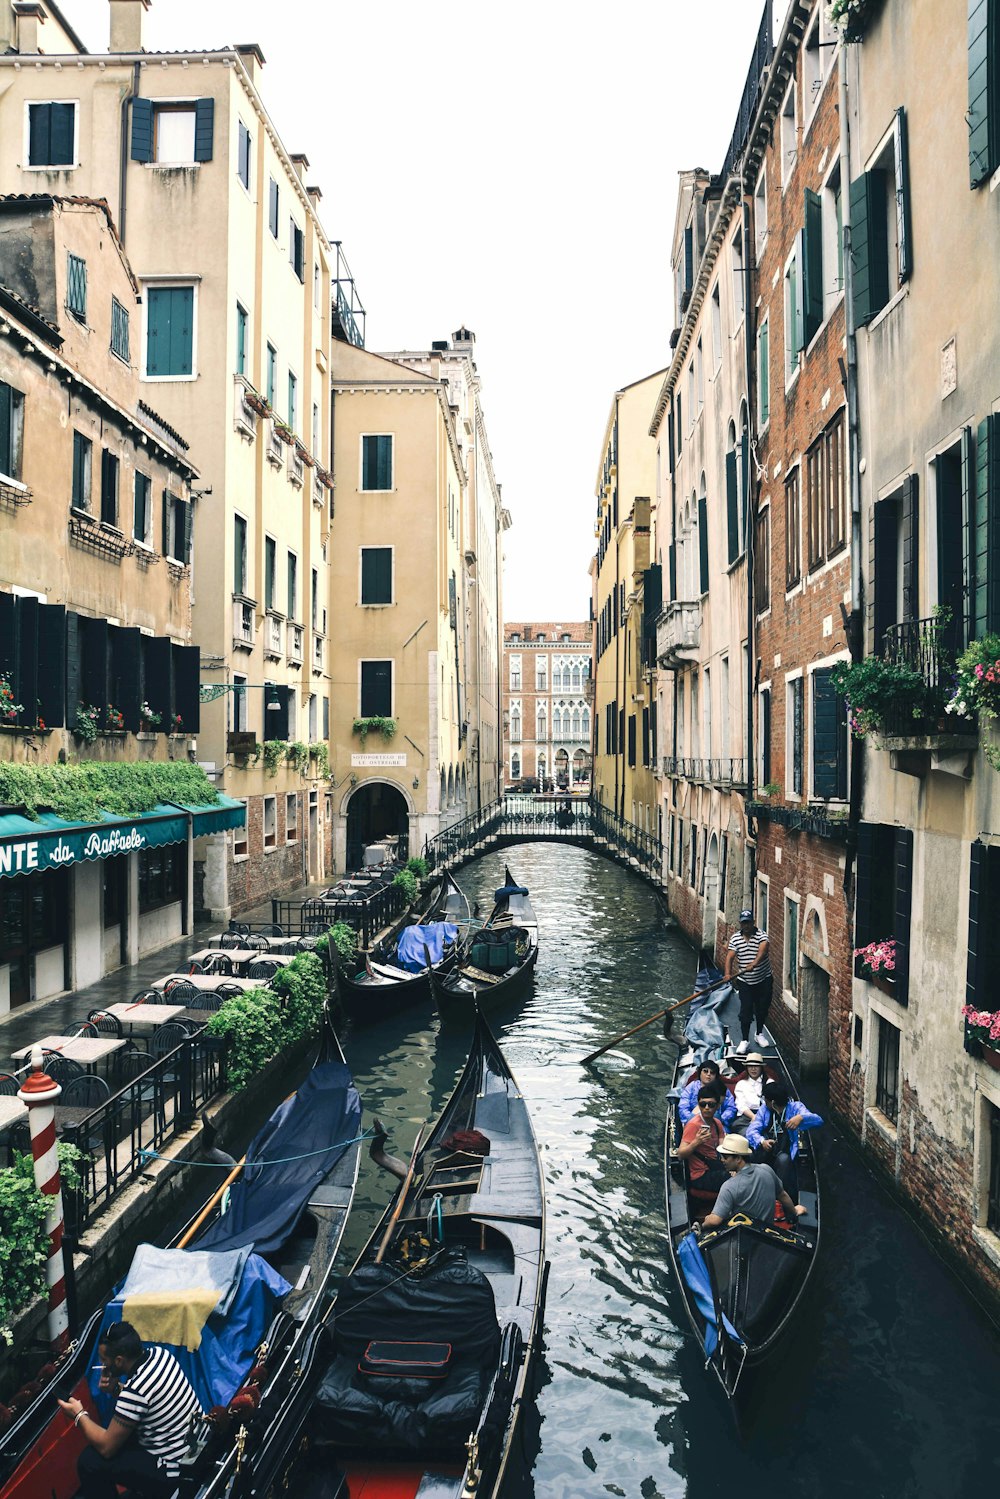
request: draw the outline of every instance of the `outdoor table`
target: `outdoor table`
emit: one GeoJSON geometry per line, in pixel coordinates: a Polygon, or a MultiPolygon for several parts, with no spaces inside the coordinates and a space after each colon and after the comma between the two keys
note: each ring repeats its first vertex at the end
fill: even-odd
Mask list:
{"type": "Polygon", "coordinates": [[[105,1060],[115,1051],[125,1046],[125,1039],[104,1036],[90,1037],[51,1035],[10,1053],[15,1060],[29,1060],[34,1046],[39,1046],[44,1051],[53,1051],[91,1070],[100,1061],[105,1060]]]}
{"type": "MultiPolygon", "coordinates": [[[[294,957],[299,950],[300,937],[267,937],[268,946],[266,950],[252,949],[260,956],[269,956],[273,954],[286,954],[294,957]]],[[[220,946],[222,936],[231,937],[233,933],[218,933],[211,938],[209,948],[205,951],[216,952],[224,952],[231,955],[235,951],[245,951],[245,948],[225,948],[220,946]]]]}
{"type": "Polygon", "coordinates": [[[183,1018],[201,1026],[207,1025],[218,1011],[205,1010],[194,1007],[187,1007],[182,1012],[183,1018]]]}
{"type": "Polygon", "coordinates": [[[134,1004],[123,1002],[107,1008],[104,1013],[114,1016],[122,1026],[132,1029],[136,1026],[153,1029],[172,1020],[184,1012],[184,1005],[151,1003],[134,1004]]]}
{"type": "Polygon", "coordinates": [[[226,984],[235,985],[245,990],[260,987],[264,981],[218,975],[188,975],[183,973],[173,972],[153,981],[150,987],[162,991],[167,984],[175,981],[183,981],[200,990],[215,990],[221,985],[226,984]]]}
{"type": "MultiPolygon", "coordinates": [[[[214,958],[221,957],[227,958],[234,966],[241,967],[259,960],[274,962],[277,966],[286,966],[294,960],[294,955],[276,953],[271,950],[263,951],[245,948],[220,949],[208,948],[191,955],[188,961],[204,963],[214,958]]],[[[223,977],[225,975],[206,975],[204,976],[223,977]]]]}

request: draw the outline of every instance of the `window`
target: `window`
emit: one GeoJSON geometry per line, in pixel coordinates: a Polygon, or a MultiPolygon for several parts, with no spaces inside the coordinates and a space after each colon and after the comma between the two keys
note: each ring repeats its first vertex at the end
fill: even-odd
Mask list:
{"type": "Polygon", "coordinates": [[[848,793],[848,725],[843,695],[835,690],[832,684],[833,668],[819,668],[812,673],[812,796],[822,800],[846,800],[848,793]]]}
{"type": "Polygon", "coordinates": [[[917,475],[907,476],[900,488],[890,495],[876,501],[872,509],[870,543],[873,553],[873,566],[869,586],[868,624],[870,653],[882,655],[886,649],[886,631],[896,624],[916,620],[919,616],[919,588],[918,547],[919,525],[917,475]]]}
{"type": "Polygon", "coordinates": [[[757,924],[764,933],[768,932],[769,904],[769,881],[767,877],[759,876],[757,882],[757,924]]]}
{"type": "Polygon", "coordinates": [[[741,452],[737,454],[735,425],[731,422],[729,426],[725,459],[726,471],[727,524],[728,546],[728,561],[731,565],[739,556],[744,548],[742,532],[741,486],[745,496],[745,481],[742,487],[739,479],[741,467],[745,467],[746,457],[745,442],[741,447],[741,452]]]}
{"type": "Polygon", "coordinates": [[[392,715],[393,664],[391,660],[363,660],[360,664],[360,693],[359,712],[361,717],[379,716],[388,717],[392,715]]]}
{"type": "Polygon", "coordinates": [[[824,187],[822,195],[822,220],[824,316],[828,316],[839,298],[844,286],[843,241],[843,212],[840,171],[837,166],[831,173],[824,187]]]}
{"type": "Polygon", "coordinates": [[[78,322],[85,325],[87,313],[87,265],[84,259],[68,252],[67,257],[67,276],[66,309],[78,322]]]}
{"type": "Polygon", "coordinates": [[[970,0],[968,26],[968,110],[970,185],[975,188],[988,179],[1000,164],[1000,15],[995,0],[970,0]]]}
{"type": "Polygon", "coordinates": [[[511,708],[510,721],[510,737],[511,743],[520,743],[521,739],[521,716],[520,711],[517,707],[511,708]]]}
{"type": "Polygon", "coordinates": [[[238,124],[237,174],[244,187],[249,191],[250,187],[251,167],[251,136],[248,128],[241,119],[238,124]]]}
{"type": "Polygon", "coordinates": [[[758,743],[759,755],[758,773],[760,787],[766,787],[772,783],[771,760],[771,694],[770,687],[762,687],[759,691],[759,704],[758,721],[759,739],[758,743]]]}
{"type": "Polygon", "coordinates": [[[173,844],[158,848],[140,850],[138,855],[139,867],[139,912],[143,913],[184,899],[186,891],[187,857],[187,848],[185,844],[173,844]]]}
{"type": "Polygon", "coordinates": [[[799,938],[798,926],[799,904],[797,900],[786,896],[785,902],[783,984],[784,989],[794,996],[798,993],[799,938]]]}
{"type": "Polygon", "coordinates": [[[801,795],[803,788],[803,760],[804,738],[803,709],[803,681],[800,675],[786,682],[786,783],[788,794],[801,795]]]}
{"type": "Polygon", "coordinates": [[[194,287],[189,285],[171,286],[146,286],[145,291],[146,317],[146,348],[145,375],[147,379],[191,378],[194,372],[193,362],[195,301],[194,287]]]}
{"type": "Polygon", "coordinates": [[[276,796],[270,795],[263,798],[263,846],[265,850],[277,847],[277,823],[276,796]]]}
{"type": "Polygon", "coordinates": [[[521,660],[519,656],[511,656],[509,661],[510,681],[510,689],[513,691],[521,691],[521,660]]]}
{"type": "Polygon", "coordinates": [[[703,340],[699,338],[696,345],[695,358],[695,372],[698,413],[700,414],[704,407],[704,371],[703,340]]]}
{"type": "Polygon", "coordinates": [[[985,1227],[995,1233],[1000,1232],[1000,1109],[984,1099],[988,1127],[986,1132],[989,1144],[988,1168],[986,1182],[986,1204],[985,1227]]]}
{"type": "Polygon", "coordinates": [[[692,889],[696,888],[698,828],[692,819],[690,826],[689,847],[689,883],[692,889]]]}
{"type": "Polygon", "coordinates": [[[719,370],[722,358],[722,328],[720,287],[718,281],[712,291],[711,300],[712,363],[713,374],[719,370]]]}
{"type": "Polygon", "coordinates": [[[850,210],[852,229],[854,319],[858,325],[869,323],[897,292],[909,276],[912,264],[906,112],[900,107],[895,114],[892,126],[871,169],[850,183],[850,210]]]}
{"type": "Polygon", "coordinates": [[[234,580],[233,585],[235,594],[239,596],[246,596],[247,588],[247,521],[242,516],[236,515],[234,519],[234,580]]]}
{"type": "Polygon", "coordinates": [[[808,564],[811,572],[844,546],[844,424],[842,413],[809,451],[806,460],[807,493],[806,502],[806,523],[808,564]]]}
{"type": "Polygon", "coordinates": [[[786,188],[797,158],[798,138],[795,81],[794,75],[782,106],[780,121],[780,135],[782,174],[782,186],[786,188]]]}
{"type": "Polygon", "coordinates": [[[293,433],[297,433],[297,377],[289,370],[288,377],[288,424],[293,433]]]}
{"type": "Polygon", "coordinates": [[[149,546],[151,535],[151,482],[149,477],[135,470],[134,478],[133,538],[137,541],[149,546]]]}
{"type": "MultiPolygon", "coordinates": [[[[966,428],[960,441],[934,457],[937,578],[936,603],[950,612],[950,619],[942,630],[941,645],[957,654],[972,638],[975,611],[972,586],[975,563],[972,554],[977,528],[973,514],[976,473],[973,462],[972,431],[966,428]]],[[[988,597],[990,558],[987,554],[986,577],[976,579],[988,597]]],[[[989,506],[983,506],[984,516],[989,514],[989,506]]],[[[988,478],[988,463],[983,478],[988,478]]]]}
{"type": "Polygon", "coordinates": [[[236,308],[236,373],[242,376],[246,376],[247,356],[248,320],[248,314],[245,308],[237,301],[236,308]]]}
{"type": "Polygon", "coordinates": [[[900,1030],[881,1015],[877,1015],[877,1068],[874,1106],[894,1125],[898,1122],[899,1100],[899,1068],[900,1030]]]}
{"type": "Polygon", "coordinates": [[[519,754],[514,753],[511,758],[511,775],[513,780],[519,780],[521,776],[521,762],[519,754]]]}
{"type": "Polygon", "coordinates": [[[386,605],[392,603],[393,565],[393,549],[389,547],[362,547],[361,552],[361,604],[366,605],[386,605]]]}
{"type": "Polygon", "coordinates": [[[195,161],[196,110],[192,103],[153,105],[153,160],[160,164],[189,164],[195,161]]]}
{"type": "MultiPolygon", "coordinates": [[[[311,568],[310,602],[310,613],[311,627],[315,632],[319,627],[319,606],[318,602],[319,590],[319,575],[317,569],[311,568]]],[[[325,620],[324,622],[324,634],[325,632],[325,620]]]]}
{"type": "Polygon", "coordinates": [[[318,311],[320,307],[321,293],[321,281],[320,268],[317,262],[313,269],[313,294],[314,308],[318,311]]]}
{"type": "Polygon", "coordinates": [[[118,517],[118,500],[119,460],[116,454],[105,448],[102,452],[101,475],[101,523],[113,527],[117,527],[118,517]]]}
{"type": "Polygon", "coordinates": [[[76,104],[72,102],[28,103],[28,166],[32,168],[45,167],[73,167],[76,163],[75,141],[76,131],[76,104]]]}
{"type": "Polygon", "coordinates": [[[268,405],[273,409],[275,404],[277,367],[277,352],[269,342],[267,346],[266,379],[266,397],[268,405]]]}
{"type": "Polygon", "coordinates": [[[133,98],[131,104],[132,123],[130,155],[133,160],[170,166],[186,166],[194,163],[211,161],[213,153],[214,98],[156,103],[148,98],[133,98]]]}
{"type": "Polygon", "coordinates": [[[271,536],[265,536],[264,575],[265,611],[272,611],[275,606],[276,572],[276,541],[271,536]]]}
{"type": "Polygon", "coordinates": [[[808,119],[813,115],[823,88],[823,84],[832,64],[836,38],[826,17],[826,6],[820,5],[815,21],[806,39],[803,56],[804,113],[808,119]]]}
{"type": "MultiPolygon", "coordinates": [[[[243,825],[233,830],[233,859],[246,859],[249,854],[247,819],[243,825]]],[[[248,806],[244,798],[244,808],[248,806]]],[[[234,698],[238,695],[234,693],[234,698]]]]}
{"type": "Polygon", "coordinates": [[[744,316],[745,308],[745,295],[744,262],[742,228],[739,227],[731,243],[732,259],[734,323],[738,325],[744,316]]]}
{"type": "Polygon", "coordinates": [[[757,403],[758,427],[761,431],[768,425],[770,413],[769,329],[769,316],[765,315],[758,329],[757,348],[757,403]]]}
{"type": "Polygon", "coordinates": [[[279,185],[272,176],[269,180],[269,195],[268,222],[271,235],[277,241],[279,233],[279,185]]]}
{"type": "Polygon", "coordinates": [[[110,349],[113,354],[128,365],[130,357],[129,322],[129,312],[112,296],[111,340],[110,349]]]}
{"type": "Polygon", "coordinates": [[[758,181],[754,196],[755,249],[757,262],[759,263],[763,253],[767,238],[768,226],[766,174],[763,170],[758,181]]]}
{"type": "Polygon", "coordinates": [[[73,439],[72,508],[77,510],[89,511],[91,507],[92,461],[92,440],[79,432],[74,430],[73,439]]]}
{"type": "Polygon", "coordinates": [[[547,659],[543,656],[536,657],[536,690],[545,691],[547,687],[547,659]]]}
{"type": "Polygon", "coordinates": [[[758,613],[765,613],[770,607],[770,505],[763,505],[755,518],[754,534],[754,588],[755,606],[758,613]]]}
{"type": "Polygon", "coordinates": [[[304,283],[305,273],[304,243],[305,239],[303,230],[297,225],[294,218],[289,218],[289,260],[296,275],[300,281],[304,283]]]}
{"type": "Polygon", "coordinates": [[[858,841],[855,910],[855,946],[860,949],[871,942],[893,938],[896,944],[895,965],[890,982],[894,996],[904,1006],[908,1001],[909,959],[913,850],[913,832],[908,828],[861,822],[858,831],[858,841]]]}
{"type": "Polygon", "coordinates": [[[232,679],[232,691],[230,695],[230,727],[235,731],[244,732],[248,731],[248,694],[246,688],[247,676],[234,673],[232,679]]]}
{"type": "Polygon", "coordinates": [[[183,564],[190,562],[191,540],[191,505],[166,491],[164,497],[163,520],[164,524],[163,545],[164,554],[170,559],[183,564]]]}
{"type": "Polygon", "coordinates": [[[388,491],[392,489],[393,479],[393,439],[391,435],[364,435],[362,439],[362,480],[361,487],[363,491],[388,491]]]}
{"type": "Polygon", "coordinates": [[[296,620],[298,616],[297,573],[297,555],[290,551],[287,554],[287,615],[290,620],[296,620]]]}
{"type": "Polygon", "coordinates": [[[801,580],[801,516],[800,471],[797,465],[786,478],[784,490],[785,498],[785,527],[786,575],[785,582],[786,592],[797,586],[801,580]]]}
{"type": "Polygon", "coordinates": [[[292,843],[298,841],[298,826],[297,822],[298,800],[297,794],[290,793],[286,795],[286,843],[292,843]]]}
{"type": "Polygon", "coordinates": [[[730,663],[728,657],[724,656],[720,659],[720,751],[723,759],[727,759],[731,756],[730,735],[730,663]]]}
{"type": "Polygon", "coordinates": [[[802,239],[801,232],[796,238],[795,249],[786,264],[784,279],[785,368],[785,380],[788,385],[798,372],[800,356],[803,345],[803,316],[801,271],[799,261],[802,239]]]}

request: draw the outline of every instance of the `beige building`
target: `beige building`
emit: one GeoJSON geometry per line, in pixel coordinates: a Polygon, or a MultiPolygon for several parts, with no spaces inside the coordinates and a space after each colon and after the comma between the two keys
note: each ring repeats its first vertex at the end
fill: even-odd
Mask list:
{"type": "Polygon", "coordinates": [[[461,446],[461,421],[448,380],[340,341],[334,345],[332,371],[337,509],[331,541],[332,596],[337,606],[337,629],[331,641],[333,820],[334,859],[337,869],[358,867],[365,845],[391,834],[414,856],[430,837],[471,810],[468,761],[469,699],[465,613],[467,599],[463,521],[467,458],[461,446]]]}
{"type": "Polygon", "coordinates": [[[593,793],[602,804],[644,831],[657,833],[657,794],[653,772],[657,729],[647,597],[659,607],[659,571],[650,575],[652,506],[656,490],[656,444],[649,432],[650,415],[665,372],[660,370],[616,392],[605,429],[596,486],[598,547],[592,568],[594,636],[594,734],[593,793]]]}
{"type": "Polygon", "coordinates": [[[133,266],[141,300],[134,321],[130,356],[148,402],[187,438],[200,473],[199,560],[193,587],[194,633],[202,648],[202,680],[218,692],[204,707],[197,754],[222,789],[248,802],[247,828],[200,845],[206,905],[218,918],[326,870],[323,757],[309,754],[309,745],[324,741],[329,702],[327,542],[332,508],[328,390],[331,336],[331,246],[318,220],[319,191],[306,185],[307,159],[286,151],[259,93],[264,59],[256,46],[152,55],[141,50],[145,0],[111,0],[111,50],[85,53],[54,5],[4,3],[0,14],[0,129],[7,144],[0,166],[0,191],[104,197],[133,266]]]}
{"type": "Polygon", "coordinates": [[[592,668],[593,625],[590,620],[565,624],[550,622],[507,622],[504,634],[503,706],[504,743],[504,785],[515,789],[521,781],[537,782],[537,790],[590,790],[593,685],[592,668]]]}
{"type": "MultiPolygon", "coordinates": [[[[243,823],[242,808],[165,805],[135,816],[70,815],[58,800],[62,765],[92,759],[109,765],[108,791],[115,793],[114,765],[174,761],[188,774],[199,731],[199,653],[191,638],[191,587],[200,538],[190,482],[197,477],[184,440],[151,406],[134,364],[140,309],[136,282],[104,203],[39,194],[0,200],[0,765],[9,777],[0,837],[0,1011],[88,983],[191,930],[195,895],[192,836],[243,823]],[[33,818],[19,811],[29,790],[16,776],[20,767],[55,771],[42,797],[60,811],[33,818]]],[[[183,802],[183,775],[170,775],[183,802]]]]}

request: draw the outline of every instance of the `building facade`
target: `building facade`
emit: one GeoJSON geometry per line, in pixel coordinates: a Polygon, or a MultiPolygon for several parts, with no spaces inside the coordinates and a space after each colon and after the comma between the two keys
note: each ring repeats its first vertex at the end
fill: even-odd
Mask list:
{"type": "Polygon", "coordinates": [[[590,789],[593,687],[592,672],[593,623],[588,621],[565,624],[546,622],[507,623],[504,632],[503,692],[504,758],[504,788],[509,790],[526,789],[545,791],[590,789]]]}
{"type": "Polygon", "coordinates": [[[199,845],[204,906],[219,917],[326,871],[328,861],[324,726],[329,709],[329,537],[332,503],[328,385],[331,341],[332,249],[318,218],[319,191],[307,185],[307,158],[288,154],[260,97],[263,54],[254,46],[153,56],[141,47],[145,0],[112,0],[110,51],[88,53],[43,5],[0,6],[9,49],[0,59],[0,130],[19,147],[3,152],[0,189],[7,194],[44,192],[105,198],[133,267],[141,298],[130,353],[146,399],[187,441],[200,474],[200,565],[191,599],[206,696],[197,753],[218,787],[247,803],[246,827],[199,845]]]}
{"type": "Polygon", "coordinates": [[[0,769],[6,805],[0,821],[0,1011],[86,984],[193,929],[195,838],[243,822],[243,812],[197,796],[205,777],[193,765],[199,731],[199,650],[192,642],[191,597],[199,530],[191,484],[198,479],[184,439],[151,407],[133,362],[140,308],[137,283],[104,203],[42,194],[0,199],[0,769]],[[98,762],[103,772],[94,802],[77,789],[78,811],[66,811],[61,793],[83,760],[98,762]],[[133,804],[150,785],[161,787],[160,804],[142,815],[111,815],[123,797],[133,804]]]}

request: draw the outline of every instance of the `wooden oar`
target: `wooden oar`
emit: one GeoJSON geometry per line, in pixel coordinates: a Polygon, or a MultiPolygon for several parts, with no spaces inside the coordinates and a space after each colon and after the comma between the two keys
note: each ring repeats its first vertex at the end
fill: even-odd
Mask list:
{"type": "Polygon", "coordinates": [[[178,1242],[176,1247],[185,1248],[229,1186],[233,1183],[243,1170],[246,1160],[245,1155],[233,1168],[215,1193],[189,1228],[178,1242]]]}
{"type": "Polygon", "coordinates": [[[385,1231],[376,1256],[375,1263],[380,1265],[383,1260],[390,1238],[404,1207],[407,1194],[414,1176],[415,1167],[423,1136],[423,1127],[421,1127],[414,1144],[408,1170],[399,1194],[396,1206],[385,1231]]]}
{"type": "Polygon", "coordinates": [[[599,1056],[638,1031],[702,995],[706,994],[730,981],[725,977],[702,989],[693,992],[693,993],[651,1016],[636,1026],[616,1037],[600,1048],[581,1060],[581,1065],[588,1065],[599,1056]]]}

